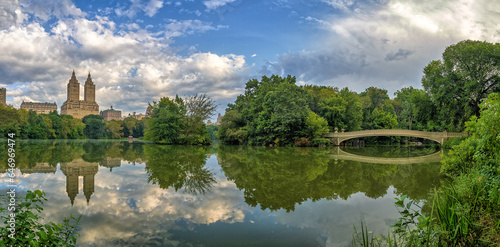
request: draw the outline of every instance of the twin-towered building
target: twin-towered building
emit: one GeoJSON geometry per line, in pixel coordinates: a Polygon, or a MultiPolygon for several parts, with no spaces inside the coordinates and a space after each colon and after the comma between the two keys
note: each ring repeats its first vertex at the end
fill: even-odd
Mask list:
{"type": "Polygon", "coordinates": [[[82,118],[88,115],[94,114],[95,115],[99,115],[99,106],[95,100],[95,86],[92,80],[91,76],[89,71],[87,80],[85,81],[84,90],[84,101],[80,100],[80,85],[77,81],[74,70],[72,76],[67,85],[67,101],[65,101],[61,107],[61,114],[71,115],[75,118],[82,118]]]}

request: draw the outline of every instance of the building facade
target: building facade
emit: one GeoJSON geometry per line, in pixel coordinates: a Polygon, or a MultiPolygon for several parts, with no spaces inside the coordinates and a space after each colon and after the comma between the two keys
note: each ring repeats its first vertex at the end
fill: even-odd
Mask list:
{"type": "Polygon", "coordinates": [[[115,110],[111,105],[111,109],[108,109],[100,112],[100,116],[104,118],[103,119],[107,121],[116,120],[120,120],[122,119],[121,112],[120,110],[115,110]]]}
{"type": "Polygon", "coordinates": [[[6,104],[6,88],[0,88],[0,103],[4,104],[5,106],[6,104]]]}
{"type": "Polygon", "coordinates": [[[57,111],[57,105],[54,101],[54,103],[50,103],[46,102],[45,103],[35,102],[27,102],[23,101],[20,106],[21,109],[32,110],[36,112],[38,114],[48,114],[53,111],[57,111]]]}
{"type": "Polygon", "coordinates": [[[61,114],[71,115],[75,118],[82,118],[88,115],[94,114],[95,115],[99,115],[99,106],[95,100],[95,86],[91,78],[90,71],[84,86],[84,101],[80,100],[80,86],[73,70],[72,76],[67,85],[67,101],[65,101],[61,107],[61,114]]]}

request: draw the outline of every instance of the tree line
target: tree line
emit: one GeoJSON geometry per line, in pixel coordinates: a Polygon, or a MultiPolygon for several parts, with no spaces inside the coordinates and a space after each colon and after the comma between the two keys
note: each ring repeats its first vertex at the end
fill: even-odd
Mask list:
{"type": "Polygon", "coordinates": [[[53,111],[48,114],[38,114],[34,111],[28,111],[24,109],[16,109],[13,107],[0,104],[0,134],[1,137],[6,137],[8,133],[15,133],[17,138],[26,139],[82,139],[86,138],[93,139],[113,139],[131,136],[136,138],[143,137],[146,124],[146,119],[138,120],[132,117],[128,117],[121,120],[117,120],[105,121],[100,115],[87,115],[83,119],[75,118],[69,115],[59,115],[57,111],[53,111]]]}
{"type": "Polygon", "coordinates": [[[231,144],[271,145],[320,145],[326,142],[321,136],[332,131],[350,131],[376,129],[407,129],[427,131],[463,131],[467,120],[472,116],[479,117],[479,104],[492,93],[499,92],[500,70],[500,44],[477,41],[465,40],[446,48],[440,60],[431,61],[423,70],[422,89],[407,87],[401,89],[396,92],[393,99],[390,98],[386,89],[371,87],[360,93],[353,92],[347,87],[340,89],[336,87],[312,85],[297,86],[296,77],[263,76],[261,80],[254,79],[247,82],[244,93],[238,96],[234,104],[229,104],[216,136],[224,143],[231,144]]]}

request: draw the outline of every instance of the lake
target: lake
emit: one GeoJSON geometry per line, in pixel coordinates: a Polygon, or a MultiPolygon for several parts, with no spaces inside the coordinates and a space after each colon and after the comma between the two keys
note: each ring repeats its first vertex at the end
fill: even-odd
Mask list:
{"type": "MultiPolygon", "coordinates": [[[[399,215],[393,199],[404,194],[426,208],[425,203],[433,189],[440,186],[442,179],[439,175],[440,146],[403,147],[395,146],[353,148],[345,147],[314,148],[225,146],[164,146],[137,142],[115,141],[61,141],[18,141],[16,147],[17,190],[45,190],[48,201],[44,205],[43,216],[46,220],[60,222],[71,214],[81,215],[79,246],[350,246],[355,226],[359,228],[362,219],[374,233],[386,234],[389,227],[399,215]]],[[[8,184],[6,173],[7,164],[4,158],[0,162],[2,168],[0,190],[5,194],[8,184]]],[[[0,156],[7,157],[7,143],[4,139],[0,148],[0,156]]]]}

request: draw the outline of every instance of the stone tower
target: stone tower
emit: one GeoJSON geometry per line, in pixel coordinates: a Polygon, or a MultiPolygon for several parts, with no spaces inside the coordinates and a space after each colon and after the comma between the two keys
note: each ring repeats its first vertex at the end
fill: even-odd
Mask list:
{"type": "Polygon", "coordinates": [[[85,83],[84,90],[84,101],[89,102],[95,102],[95,86],[91,78],[91,75],[89,71],[88,77],[85,83]]]}
{"type": "Polygon", "coordinates": [[[78,102],[80,99],[79,95],[80,96],[79,92],[80,84],[79,84],[77,79],[76,78],[74,70],[73,71],[72,76],[67,85],[67,101],[74,101],[78,102]]]}
{"type": "Polygon", "coordinates": [[[79,118],[81,119],[86,116],[91,114],[95,115],[99,115],[99,106],[95,100],[96,93],[95,90],[95,85],[91,78],[90,71],[84,87],[84,100],[80,100],[79,87],[78,79],[77,81],[74,70],[67,86],[67,101],[62,104],[61,109],[61,114],[71,115],[75,118],[79,118]]]}

